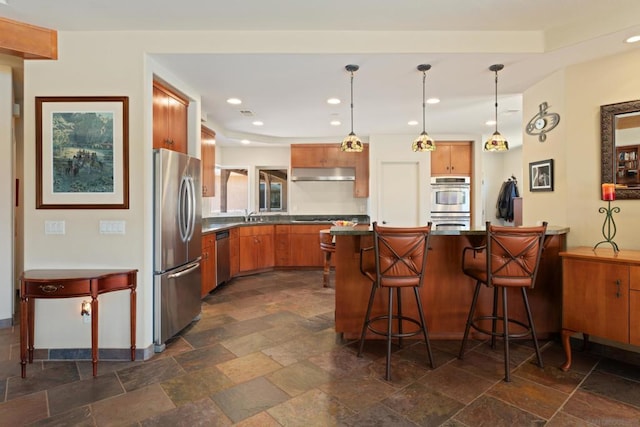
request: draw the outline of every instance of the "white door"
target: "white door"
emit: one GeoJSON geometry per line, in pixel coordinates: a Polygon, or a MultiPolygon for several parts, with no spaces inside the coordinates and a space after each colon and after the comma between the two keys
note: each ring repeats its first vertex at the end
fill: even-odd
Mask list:
{"type": "Polygon", "coordinates": [[[419,226],[419,219],[420,217],[418,209],[419,205],[419,166],[417,162],[381,162],[381,168],[379,205],[378,209],[379,215],[379,222],[384,225],[400,227],[405,226],[419,226]]]}

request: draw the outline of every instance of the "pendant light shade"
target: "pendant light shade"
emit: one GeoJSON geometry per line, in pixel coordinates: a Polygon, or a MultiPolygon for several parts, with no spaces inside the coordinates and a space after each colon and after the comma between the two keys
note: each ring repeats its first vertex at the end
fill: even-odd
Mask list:
{"type": "Polygon", "coordinates": [[[422,97],[423,129],[421,134],[413,141],[412,146],[412,151],[417,152],[433,151],[436,149],[435,142],[428,134],[425,129],[425,111],[426,109],[425,92],[426,72],[432,67],[428,64],[421,64],[417,66],[417,69],[423,73],[422,86],[422,97]]]}
{"type": "Polygon", "coordinates": [[[351,99],[350,109],[351,111],[351,131],[348,136],[344,138],[341,144],[341,151],[346,152],[363,152],[363,145],[360,139],[356,135],[353,131],[353,83],[354,73],[359,70],[359,66],[350,64],[344,68],[350,73],[351,99]]]}
{"type": "Polygon", "coordinates": [[[495,131],[487,140],[484,145],[484,151],[506,151],[509,149],[507,140],[499,133],[498,128],[498,112],[497,90],[498,84],[498,72],[504,68],[504,64],[495,64],[491,66],[490,65],[489,70],[495,72],[495,131]]]}

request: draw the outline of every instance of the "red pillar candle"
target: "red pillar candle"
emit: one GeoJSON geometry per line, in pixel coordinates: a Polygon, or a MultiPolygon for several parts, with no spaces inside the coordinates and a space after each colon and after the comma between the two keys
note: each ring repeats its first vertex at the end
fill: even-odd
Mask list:
{"type": "Polygon", "coordinates": [[[602,184],[602,200],[605,201],[614,201],[615,199],[615,184],[611,183],[604,183],[606,184],[602,184]]]}

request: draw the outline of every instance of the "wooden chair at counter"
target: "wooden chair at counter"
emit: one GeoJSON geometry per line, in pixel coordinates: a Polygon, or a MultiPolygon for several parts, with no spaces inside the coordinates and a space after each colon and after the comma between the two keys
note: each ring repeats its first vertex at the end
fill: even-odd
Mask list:
{"type": "Polygon", "coordinates": [[[374,239],[374,247],[364,248],[360,250],[360,271],[371,280],[372,286],[368,306],[363,324],[358,353],[358,357],[362,356],[367,329],[377,335],[385,336],[387,341],[386,370],[385,379],[390,380],[391,343],[393,338],[398,338],[401,347],[402,339],[420,334],[424,336],[431,368],[435,367],[422,305],[418,290],[423,286],[431,228],[431,222],[427,226],[410,228],[388,227],[379,227],[375,221],[373,225],[374,239]],[[403,288],[411,288],[415,296],[418,310],[419,320],[402,314],[401,292],[403,288]],[[388,288],[388,313],[371,318],[372,309],[377,289],[388,288]],[[375,263],[367,263],[363,260],[366,252],[373,250],[375,255],[375,263]],[[412,323],[418,326],[418,330],[404,331],[403,324],[407,322],[412,323]],[[377,329],[371,324],[386,319],[386,330],[377,329]],[[395,289],[397,297],[395,315],[393,308],[393,297],[395,289]]]}
{"type": "Polygon", "coordinates": [[[335,243],[329,229],[324,229],[319,231],[320,248],[323,252],[324,259],[323,264],[323,287],[330,287],[330,279],[331,259],[332,255],[335,251],[335,243]]]}
{"type": "Polygon", "coordinates": [[[496,336],[504,339],[504,357],[505,381],[510,382],[509,342],[511,338],[520,338],[531,335],[534,345],[539,366],[543,368],[543,364],[526,290],[534,287],[543,247],[547,223],[534,227],[516,227],[494,226],[486,222],[486,244],[482,246],[464,248],[462,255],[462,267],[464,274],[476,280],[476,284],[458,359],[463,359],[470,328],[491,336],[491,348],[495,348],[496,336]],[[528,324],[508,316],[508,305],[507,292],[509,288],[520,288],[527,316],[528,324]],[[475,311],[482,284],[493,289],[493,309],[491,316],[478,316],[475,311]],[[525,329],[516,333],[510,333],[509,324],[517,325],[525,329]],[[491,321],[492,325],[491,331],[480,326],[480,321],[491,321]],[[499,289],[502,291],[502,315],[498,314],[499,289]],[[500,319],[502,323],[502,331],[497,331],[497,323],[500,319]]]}

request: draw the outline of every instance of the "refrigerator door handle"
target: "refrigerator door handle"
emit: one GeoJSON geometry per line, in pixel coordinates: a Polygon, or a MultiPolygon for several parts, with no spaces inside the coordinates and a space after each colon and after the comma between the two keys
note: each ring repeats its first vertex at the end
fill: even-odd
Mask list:
{"type": "Polygon", "coordinates": [[[187,214],[188,221],[186,235],[187,240],[190,241],[193,236],[195,228],[196,212],[196,196],[195,183],[192,177],[187,177],[188,201],[187,214]]]}
{"type": "Polygon", "coordinates": [[[184,243],[191,240],[195,230],[196,210],[196,200],[195,183],[192,177],[188,176],[183,176],[181,182],[180,187],[178,204],[179,208],[178,217],[181,238],[184,243]]]}
{"type": "Polygon", "coordinates": [[[200,268],[200,264],[199,261],[194,263],[193,263],[185,269],[180,271],[176,273],[171,274],[166,278],[171,279],[175,279],[189,274],[199,268],[200,268]]]}

